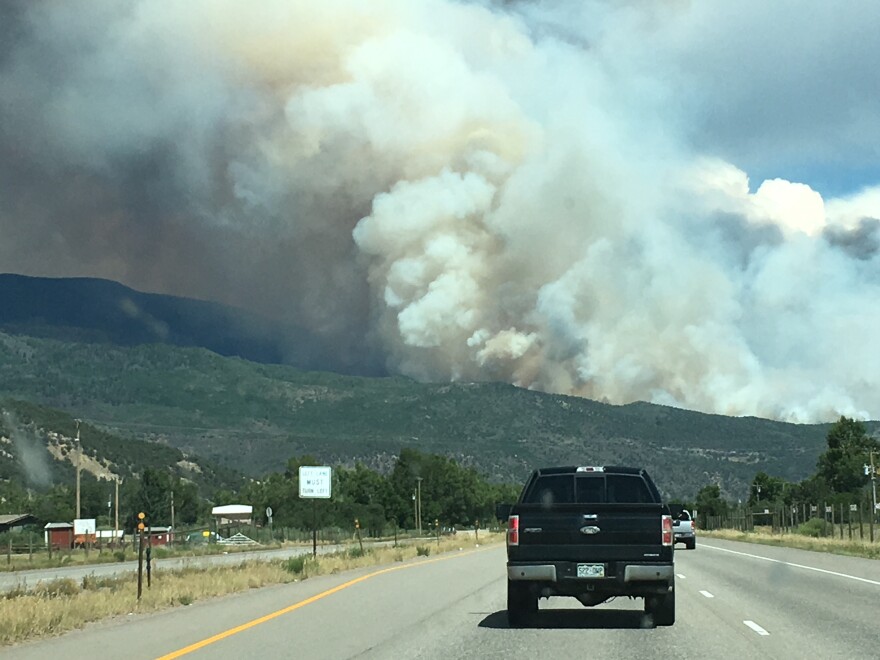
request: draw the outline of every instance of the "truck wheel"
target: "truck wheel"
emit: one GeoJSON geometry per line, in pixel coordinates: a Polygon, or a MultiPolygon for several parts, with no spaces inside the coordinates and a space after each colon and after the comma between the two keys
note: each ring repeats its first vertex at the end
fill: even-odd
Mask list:
{"type": "Polygon", "coordinates": [[[691,539],[686,542],[686,548],[692,550],[696,549],[695,548],[696,543],[696,539],[694,538],[695,539],[691,539]]]}
{"type": "Polygon", "coordinates": [[[646,609],[653,615],[653,619],[655,626],[672,626],[675,622],[675,588],[664,596],[657,597],[651,600],[651,607],[646,603],[646,609]]]}
{"type": "Polygon", "coordinates": [[[513,628],[525,626],[536,613],[538,609],[537,598],[531,591],[527,585],[519,583],[515,581],[508,580],[507,595],[507,613],[509,626],[513,628]]]}

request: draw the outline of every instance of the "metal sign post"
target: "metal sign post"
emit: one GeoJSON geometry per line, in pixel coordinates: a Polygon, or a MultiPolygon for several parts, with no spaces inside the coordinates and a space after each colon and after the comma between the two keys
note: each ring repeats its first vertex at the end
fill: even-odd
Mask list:
{"type": "Polygon", "coordinates": [[[332,480],[332,468],[328,466],[299,466],[299,498],[313,499],[312,514],[313,557],[317,555],[317,534],[316,499],[327,499],[331,498],[332,480]]]}

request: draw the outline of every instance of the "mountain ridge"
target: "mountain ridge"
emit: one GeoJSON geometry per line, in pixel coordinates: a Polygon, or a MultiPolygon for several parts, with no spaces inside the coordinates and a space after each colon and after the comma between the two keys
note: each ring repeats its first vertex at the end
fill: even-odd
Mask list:
{"type": "MultiPolygon", "coordinates": [[[[120,303],[132,290],[110,286],[114,294],[79,301],[85,309],[114,308],[86,319],[91,325],[68,324],[83,318],[59,313],[49,325],[39,313],[64,294],[65,280],[44,280],[39,286],[56,289],[41,304],[19,302],[0,314],[0,395],[62,410],[122,436],[166,444],[241,471],[254,478],[281,469],[290,456],[309,453],[325,461],[345,464],[360,460],[377,469],[386,469],[403,446],[448,455],[497,479],[519,481],[535,464],[564,463],[592,464],[631,463],[649,467],[670,495],[691,496],[702,484],[718,482],[730,496],[742,495],[759,469],[794,481],[812,474],[830,424],[802,425],[753,417],[726,417],[643,402],[615,405],[572,396],[526,390],[506,383],[420,383],[401,376],[367,377],[316,371],[224,354],[197,332],[217,320],[213,303],[176,298],[170,309],[176,310],[189,345],[177,345],[160,332],[152,336],[120,334],[120,303]],[[198,323],[185,322],[205,310],[207,317],[198,323]],[[41,336],[39,329],[51,326],[51,337],[41,336]],[[82,341],[82,333],[90,334],[101,341],[82,341]]],[[[166,323],[171,316],[153,313],[169,309],[135,297],[132,301],[153,318],[166,323]]],[[[0,275],[0,308],[6,307],[9,288],[0,275]]]]}

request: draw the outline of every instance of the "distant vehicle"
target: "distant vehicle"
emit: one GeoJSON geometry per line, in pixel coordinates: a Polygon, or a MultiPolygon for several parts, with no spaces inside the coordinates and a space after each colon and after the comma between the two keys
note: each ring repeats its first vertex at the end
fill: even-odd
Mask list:
{"type": "Polygon", "coordinates": [[[512,627],[527,625],[538,611],[538,600],[543,597],[560,596],[576,597],[584,606],[594,606],[616,596],[645,598],[645,613],[652,615],[654,625],[673,625],[675,621],[675,593],[673,559],[673,521],[668,507],[662,501],[659,491],[645,470],[629,467],[592,466],[539,468],[532,473],[515,505],[498,505],[497,516],[508,521],[507,550],[508,621],[512,627]]]}
{"type": "Polygon", "coordinates": [[[207,534],[203,532],[197,532],[188,534],[185,538],[185,542],[193,544],[198,544],[212,542],[218,542],[224,540],[224,537],[212,531],[207,534]]]}
{"type": "Polygon", "coordinates": [[[686,548],[691,550],[695,549],[696,541],[696,522],[692,517],[688,510],[682,509],[675,517],[673,521],[674,543],[684,543],[686,548]]]}

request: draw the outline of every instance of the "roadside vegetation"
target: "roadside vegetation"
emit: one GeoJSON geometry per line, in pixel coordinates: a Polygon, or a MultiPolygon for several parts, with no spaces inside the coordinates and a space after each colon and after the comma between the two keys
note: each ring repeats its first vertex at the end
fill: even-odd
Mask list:
{"type": "Polygon", "coordinates": [[[827,448],[818,458],[814,474],[799,482],[790,482],[762,471],[753,477],[747,499],[730,502],[717,483],[700,488],[693,502],[680,503],[696,512],[699,532],[712,537],[880,559],[880,512],[874,507],[874,482],[880,479],[880,442],[868,432],[864,423],[842,416],[828,431],[826,439],[827,448]]]}
{"type": "Polygon", "coordinates": [[[737,541],[757,544],[788,547],[806,550],[874,559],[880,559],[880,540],[873,542],[867,540],[854,540],[826,537],[814,537],[795,532],[791,533],[779,533],[775,534],[768,530],[743,531],[727,529],[699,532],[706,537],[737,541]]]}
{"type": "Polygon", "coordinates": [[[141,601],[136,600],[136,578],[134,574],[108,578],[88,576],[79,581],[65,579],[42,583],[33,588],[0,594],[0,646],[59,634],[108,618],[146,613],[191,604],[198,601],[266,586],[294,582],[320,575],[335,574],[354,569],[415,561],[440,554],[464,551],[500,542],[504,534],[480,531],[478,539],[471,533],[431,540],[422,539],[397,546],[375,547],[354,545],[340,553],[319,556],[303,555],[279,561],[245,561],[233,567],[190,568],[170,571],[160,570],[153,571],[151,588],[144,586],[141,601]]]}
{"type": "MultiPolygon", "coordinates": [[[[23,550],[25,546],[18,544],[13,546],[20,553],[4,552],[4,548],[0,545],[0,572],[11,572],[136,561],[138,557],[137,546],[130,545],[123,549],[106,548],[87,551],[83,548],[54,552],[50,558],[45,548],[39,548],[30,553],[23,550]]],[[[184,557],[196,557],[223,554],[242,554],[244,560],[249,552],[298,547],[311,546],[311,541],[296,542],[298,541],[279,541],[256,545],[226,545],[215,543],[203,543],[196,545],[188,543],[182,543],[176,546],[156,546],[151,549],[153,561],[184,557]]],[[[5,537],[14,539],[22,535],[7,535],[5,537]]],[[[340,539],[330,538],[330,542],[337,543],[340,539]]],[[[346,540],[351,535],[345,535],[346,540]]]]}

